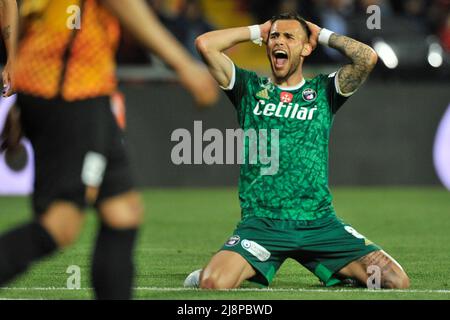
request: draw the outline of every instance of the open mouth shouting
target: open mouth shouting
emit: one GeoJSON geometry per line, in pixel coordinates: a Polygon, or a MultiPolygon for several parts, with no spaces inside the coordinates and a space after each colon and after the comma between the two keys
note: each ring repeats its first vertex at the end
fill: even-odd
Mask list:
{"type": "Polygon", "coordinates": [[[280,70],[284,68],[287,64],[288,60],[288,52],[282,49],[274,49],[272,53],[273,65],[275,69],[280,70]]]}

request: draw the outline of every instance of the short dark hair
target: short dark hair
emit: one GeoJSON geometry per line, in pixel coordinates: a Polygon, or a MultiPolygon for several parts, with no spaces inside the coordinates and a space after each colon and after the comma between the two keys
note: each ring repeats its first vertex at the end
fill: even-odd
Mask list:
{"type": "Polygon", "coordinates": [[[272,17],[271,19],[272,25],[275,21],[280,20],[295,20],[299,22],[303,28],[306,33],[308,39],[310,38],[311,34],[311,32],[307,24],[305,19],[295,12],[287,12],[289,13],[284,13],[278,14],[272,17]]]}

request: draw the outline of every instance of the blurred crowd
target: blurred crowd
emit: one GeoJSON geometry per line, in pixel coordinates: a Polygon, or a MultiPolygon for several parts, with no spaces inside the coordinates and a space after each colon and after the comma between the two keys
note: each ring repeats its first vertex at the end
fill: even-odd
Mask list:
{"type": "Polygon", "coordinates": [[[335,0],[281,0],[263,1],[254,0],[250,1],[241,1],[246,4],[246,9],[253,13],[255,17],[258,21],[264,21],[270,18],[272,12],[298,11],[304,18],[315,22],[321,26],[342,34],[353,34],[348,22],[352,19],[359,17],[362,18],[367,17],[367,8],[373,5],[377,5],[381,11],[381,20],[387,19],[392,20],[398,19],[409,20],[415,28],[412,30],[405,30],[405,36],[412,32],[419,32],[427,35],[434,34],[438,36],[444,48],[450,52],[450,0],[335,0]]]}
{"type": "MultiPolygon", "coordinates": [[[[147,0],[147,2],[155,11],[162,22],[172,33],[188,50],[194,57],[200,58],[194,44],[197,36],[214,29],[214,27],[209,23],[200,0],[185,0],[177,1],[173,12],[166,11],[165,0],[147,0]]],[[[124,33],[122,36],[122,42],[118,53],[119,62],[126,63],[136,63],[149,62],[150,58],[128,34],[124,33]]]]}
{"type": "MultiPolygon", "coordinates": [[[[378,5],[381,11],[382,28],[388,24],[395,24],[400,20],[408,22],[407,27],[403,27],[404,37],[409,37],[412,33],[423,35],[423,39],[430,35],[435,35],[445,52],[450,55],[450,0],[272,0],[268,1],[256,0],[146,0],[169,30],[177,37],[193,55],[199,58],[194,45],[195,38],[202,33],[225,26],[214,26],[211,22],[211,12],[206,12],[204,6],[207,1],[209,6],[214,1],[220,2],[225,1],[232,2],[239,14],[248,15],[254,23],[263,23],[277,13],[292,11],[297,11],[306,19],[312,21],[321,26],[339,33],[361,38],[361,34],[354,32],[363,30],[368,34],[375,35],[366,30],[364,20],[368,18],[367,8],[372,5],[378,5]],[[362,19],[355,24],[350,23],[358,18],[362,19]],[[168,3],[170,3],[170,10],[168,10],[168,3]]],[[[124,31],[118,53],[118,62],[124,64],[135,64],[150,63],[152,58],[130,35],[124,31]]],[[[336,51],[325,49],[310,62],[323,62],[342,59],[336,51]]],[[[223,13],[215,12],[216,16],[223,13]]],[[[0,60],[2,54],[0,49],[0,60]]]]}
{"type": "MultiPolygon", "coordinates": [[[[394,24],[399,20],[406,21],[408,26],[404,30],[404,36],[408,37],[412,32],[423,35],[424,40],[427,35],[435,35],[439,40],[444,51],[450,53],[450,0],[313,0],[273,0],[269,1],[253,0],[206,0],[207,1],[232,1],[239,12],[250,15],[255,23],[261,23],[269,19],[277,13],[293,11],[299,12],[305,19],[310,20],[321,26],[345,35],[355,36],[355,25],[350,23],[355,19],[361,19],[356,25],[360,30],[362,21],[368,17],[367,8],[372,5],[376,5],[380,8],[382,27],[384,22],[394,24]]],[[[214,26],[209,22],[209,18],[203,7],[205,0],[182,0],[171,1],[175,4],[170,12],[166,9],[167,0],[147,0],[157,13],[163,22],[194,56],[198,56],[194,46],[194,39],[200,34],[222,26],[214,26]]],[[[123,38],[121,49],[119,53],[119,61],[124,63],[131,62],[144,62],[150,59],[146,53],[142,52],[136,44],[125,34],[123,38]]],[[[325,48],[321,55],[316,55],[316,62],[323,62],[327,59],[340,60],[341,56],[336,52],[325,48]]]]}
{"type": "Polygon", "coordinates": [[[409,19],[415,22],[421,31],[438,34],[449,28],[450,10],[450,0],[339,0],[281,0],[263,1],[253,0],[242,3],[247,3],[247,9],[254,13],[257,20],[262,21],[269,19],[272,12],[296,11],[309,20],[315,21],[322,26],[345,34],[349,32],[346,21],[357,16],[366,16],[368,6],[377,5],[381,10],[381,14],[382,18],[398,17],[409,19]]]}

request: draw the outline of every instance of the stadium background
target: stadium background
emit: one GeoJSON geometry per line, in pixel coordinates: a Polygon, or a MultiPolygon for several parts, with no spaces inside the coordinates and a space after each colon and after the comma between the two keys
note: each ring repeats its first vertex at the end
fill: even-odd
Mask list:
{"type": "MultiPolygon", "coordinates": [[[[378,48],[379,62],[368,82],[346,104],[336,116],[330,144],[330,185],[335,195],[337,211],[394,253],[409,262],[408,269],[419,268],[413,261],[428,254],[444,270],[448,269],[448,229],[450,209],[450,196],[441,184],[450,185],[448,174],[450,163],[450,123],[446,126],[443,120],[446,111],[450,113],[450,0],[309,0],[305,1],[285,0],[272,1],[206,0],[201,1],[177,0],[148,0],[164,23],[194,55],[193,41],[197,35],[212,29],[262,23],[278,11],[297,10],[306,18],[322,26],[354,37],[378,48]],[[377,4],[381,9],[381,29],[369,30],[366,26],[367,14],[366,7],[377,4]],[[428,245],[405,257],[400,254],[428,241],[428,245]],[[436,238],[425,238],[431,229],[436,238]],[[436,141],[437,131],[441,131],[440,140],[436,141]],[[411,239],[411,232],[419,237],[411,239]],[[431,250],[432,243],[439,245],[431,250]]],[[[233,108],[223,93],[216,106],[208,110],[197,110],[190,95],[178,84],[172,71],[149,53],[143,51],[125,31],[118,55],[119,63],[120,92],[125,98],[128,139],[135,177],[144,194],[150,216],[142,247],[153,252],[152,258],[164,260],[150,270],[141,261],[140,286],[177,286],[189,270],[201,265],[230,233],[239,216],[236,189],[239,167],[235,165],[173,165],[170,156],[174,144],[169,138],[175,129],[184,128],[193,133],[194,120],[202,120],[203,129],[216,128],[222,131],[238,127],[233,108]],[[168,270],[175,272],[174,282],[159,280],[168,270]],[[199,252],[181,263],[176,253],[199,252]],[[169,240],[170,231],[178,234],[180,240],[169,240]],[[162,253],[156,241],[171,248],[162,253]],[[195,238],[198,229],[204,238],[195,238]],[[206,220],[198,225],[199,218],[206,220]]],[[[32,177],[30,170],[32,154],[28,145],[28,152],[10,159],[7,155],[0,155],[0,194],[15,195],[30,192],[32,177]]],[[[269,68],[263,49],[249,43],[234,48],[228,53],[238,65],[267,75],[269,68]]],[[[309,78],[316,74],[334,72],[346,60],[323,48],[319,48],[306,62],[305,73],[309,78]]],[[[29,217],[25,198],[0,197],[0,216],[2,228],[29,217]],[[14,211],[14,217],[8,216],[8,210],[14,211]]],[[[48,270],[60,264],[61,268],[81,255],[86,260],[88,249],[80,245],[55,262],[45,262],[37,270],[48,270]]],[[[426,277],[412,287],[418,290],[448,288],[447,276],[430,283],[426,277]]],[[[290,287],[297,269],[288,265],[275,285],[290,287]]],[[[41,286],[42,278],[36,270],[34,275],[18,281],[17,287],[41,286]]],[[[64,270],[56,276],[59,286],[65,286],[64,270]]],[[[160,295],[154,293],[141,297],[176,297],[167,292],[160,295]]],[[[62,297],[37,292],[26,297],[62,297]]],[[[23,297],[23,292],[9,292],[5,297],[23,297]]],[[[92,224],[81,240],[86,242],[93,229],[92,224]]],[[[1,118],[9,101],[2,101],[1,118]]],[[[120,94],[115,106],[121,106],[120,94]]],[[[55,283],[45,278],[49,286],[55,283]]]]}

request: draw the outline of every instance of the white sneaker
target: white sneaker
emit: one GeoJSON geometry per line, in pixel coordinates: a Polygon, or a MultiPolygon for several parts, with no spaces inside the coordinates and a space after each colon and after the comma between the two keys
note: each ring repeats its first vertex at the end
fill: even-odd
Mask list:
{"type": "Polygon", "coordinates": [[[184,282],[184,287],[189,288],[199,288],[200,284],[200,276],[202,269],[198,269],[189,274],[186,278],[184,282]]]}

